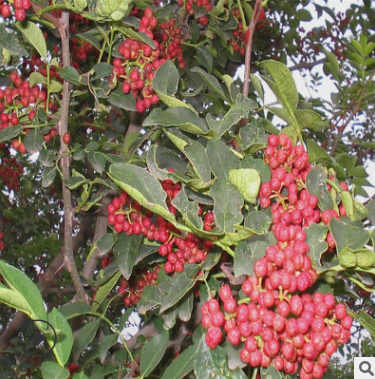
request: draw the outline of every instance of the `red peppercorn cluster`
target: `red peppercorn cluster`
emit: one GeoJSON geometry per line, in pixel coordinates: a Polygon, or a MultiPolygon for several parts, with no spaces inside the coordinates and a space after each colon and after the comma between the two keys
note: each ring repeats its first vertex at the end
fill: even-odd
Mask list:
{"type": "Polygon", "coordinates": [[[146,8],[140,20],[138,31],[147,34],[153,41],[156,47],[154,51],[149,45],[130,38],[123,41],[119,48],[119,52],[122,57],[118,57],[113,60],[113,76],[111,80],[119,79],[122,89],[125,94],[132,93],[136,100],[136,107],[138,112],[142,113],[159,102],[159,96],[153,92],[152,81],[155,76],[155,71],[168,59],[174,60],[177,59],[181,68],[185,67],[186,63],[183,58],[183,53],[180,45],[183,40],[181,36],[181,30],[174,20],[161,23],[159,30],[158,27],[158,19],[153,15],[153,11],[149,8],[146,8]]]}
{"type": "Polygon", "coordinates": [[[19,163],[15,157],[11,158],[3,157],[0,166],[0,177],[3,183],[9,191],[15,190],[13,191],[18,191],[19,186],[20,182],[20,178],[23,173],[23,166],[19,163]]]}
{"type": "MultiPolygon", "coordinates": [[[[26,128],[34,118],[36,114],[36,109],[39,107],[45,108],[46,106],[47,95],[45,90],[36,85],[31,88],[28,80],[24,80],[19,76],[17,72],[12,72],[8,75],[12,83],[9,85],[0,89],[0,130],[20,124],[26,128]]],[[[22,153],[27,152],[23,144],[20,140],[14,140],[12,143],[12,147],[22,153]]]]}
{"type": "Polygon", "coordinates": [[[320,222],[321,214],[317,208],[318,199],[304,188],[307,174],[311,169],[307,153],[302,146],[293,146],[292,141],[284,134],[270,136],[265,153],[265,160],[271,168],[271,181],[260,185],[260,202],[263,208],[272,207],[273,217],[271,229],[278,243],[267,248],[265,257],[258,259],[254,264],[254,276],[249,276],[242,284],[242,291],[246,298],[237,301],[228,284],[221,287],[219,294],[222,305],[215,299],[211,299],[202,306],[202,325],[207,328],[206,343],[211,348],[215,348],[223,338],[223,328],[229,342],[235,345],[243,344],[240,354],[241,361],[253,367],[268,367],[271,363],[280,371],[290,374],[299,373],[301,379],[321,378],[327,369],[330,358],[337,348],[338,344],[344,344],[349,340],[352,321],[343,304],[336,304],[333,295],[316,292],[312,295],[305,293],[318,278],[308,254],[309,248],[303,228],[315,222],[320,222]]]}
{"type": "Polygon", "coordinates": [[[212,5],[210,1],[208,0],[178,0],[177,2],[178,6],[183,7],[185,7],[186,10],[189,15],[194,15],[195,13],[194,9],[198,10],[197,14],[200,14],[200,17],[197,17],[197,21],[203,26],[207,26],[209,22],[209,19],[207,15],[201,15],[202,12],[210,12],[212,9],[212,5]]]}
{"type": "Polygon", "coordinates": [[[0,12],[1,16],[5,19],[9,19],[14,17],[18,21],[22,21],[24,20],[26,16],[26,12],[30,7],[30,0],[13,0],[11,4],[9,1],[0,0],[0,12]]]}
{"type": "Polygon", "coordinates": [[[31,122],[36,112],[29,112],[41,105],[45,107],[46,96],[46,92],[42,90],[36,85],[31,88],[29,83],[26,79],[25,81],[19,76],[17,72],[12,72],[8,75],[11,81],[11,85],[0,89],[0,131],[12,125],[18,125],[20,121],[20,116],[28,115],[27,122],[31,122]]]}
{"type": "Polygon", "coordinates": [[[142,295],[143,289],[148,285],[157,285],[157,280],[158,274],[160,270],[160,266],[158,266],[152,271],[148,270],[140,273],[134,277],[132,276],[129,280],[122,280],[120,284],[119,293],[123,298],[124,306],[128,307],[137,305],[142,295]]]}
{"type": "MultiPolygon", "coordinates": [[[[193,264],[202,262],[206,257],[213,245],[211,241],[203,240],[192,233],[182,236],[179,230],[172,224],[159,215],[155,217],[151,211],[143,209],[141,205],[135,201],[124,192],[119,196],[114,198],[111,204],[107,206],[108,216],[108,222],[114,229],[118,233],[124,232],[128,235],[142,235],[150,241],[155,241],[161,244],[158,251],[161,256],[166,257],[166,261],[164,267],[165,273],[182,272],[186,263],[193,264]]],[[[170,212],[177,216],[177,211],[171,202],[177,195],[182,187],[179,183],[175,183],[169,179],[165,179],[161,184],[167,195],[167,202],[170,212]]],[[[212,213],[208,212],[204,217],[204,226],[207,231],[212,226],[212,213]]]]}

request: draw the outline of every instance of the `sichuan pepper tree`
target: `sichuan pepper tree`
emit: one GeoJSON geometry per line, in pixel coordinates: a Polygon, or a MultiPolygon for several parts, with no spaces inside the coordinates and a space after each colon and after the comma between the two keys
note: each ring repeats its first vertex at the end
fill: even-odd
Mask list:
{"type": "Polygon", "coordinates": [[[2,328],[0,342],[2,376],[12,378],[117,378],[121,377],[196,378],[320,378],[332,374],[329,364],[340,349],[353,356],[353,339],[365,329],[370,336],[375,332],[371,296],[375,261],[373,232],[374,201],[360,202],[355,195],[367,196],[364,187],[369,184],[363,164],[372,157],[372,80],[374,72],[373,11],[370,4],[349,7],[345,14],[308,1],[228,2],[191,1],[149,2],[75,0],[64,2],[1,1],[0,33],[2,84],[0,91],[1,190],[0,293],[2,328]],[[338,87],[331,102],[301,97],[291,75],[297,69],[311,79],[311,91],[321,83],[323,73],[338,87]],[[328,16],[325,26],[308,29],[311,5],[320,16],[328,16]],[[264,95],[273,93],[278,104],[267,104],[264,95]],[[40,331],[42,344],[35,344],[35,330],[40,331]]]}

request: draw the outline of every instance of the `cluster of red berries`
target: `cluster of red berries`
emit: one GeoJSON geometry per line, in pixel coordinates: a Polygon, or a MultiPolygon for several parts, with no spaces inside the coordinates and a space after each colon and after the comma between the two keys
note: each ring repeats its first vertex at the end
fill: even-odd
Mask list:
{"type": "MultiPolygon", "coordinates": [[[[183,40],[181,36],[181,31],[180,27],[176,25],[175,20],[171,20],[161,23],[158,30],[158,19],[153,15],[153,11],[147,7],[140,18],[140,23],[138,31],[147,34],[153,41],[156,47],[154,51],[149,45],[130,38],[123,41],[119,48],[119,52],[123,58],[117,57],[113,60],[113,75],[110,80],[119,79],[122,89],[125,94],[132,93],[136,100],[136,108],[139,113],[143,113],[153,105],[158,104],[159,98],[154,92],[152,85],[152,81],[155,76],[155,71],[168,59],[174,60],[177,59],[181,68],[185,67],[186,63],[183,58],[183,53],[180,45],[183,40]]],[[[139,11],[136,7],[133,11],[139,13],[139,11]]]]}
{"type": "Polygon", "coordinates": [[[35,116],[35,109],[39,106],[45,107],[47,95],[45,90],[36,85],[31,88],[29,83],[26,79],[25,81],[19,76],[17,72],[12,72],[8,75],[11,81],[11,85],[0,89],[0,131],[12,125],[18,125],[20,121],[20,117],[26,115],[28,119],[27,122],[32,121],[35,116]]]}
{"type": "MultiPolygon", "coordinates": [[[[108,216],[108,222],[114,229],[118,233],[124,232],[128,235],[142,235],[150,241],[155,241],[161,244],[158,250],[159,254],[167,259],[164,267],[165,273],[182,272],[186,263],[193,264],[199,263],[206,259],[207,253],[211,250],[213,245],[211,241],[201,239],[192,233],[182,236],[179,230],[172,224],[159,215],[155,217],[150,210],[146,210],[138,203],[131,198],[123,191],[120,196],[114,198],[111,204],[107,206],[108,216]]],[[[177,216],[176,208],[173,206],[172,201],[177,195],[181,188],[180,183],[175,183],[169,179],[165,179],[161,184],[167,195],[167,202],[170,212],[177,216]]],[[[213,223],[212,212],[207,212],[203,219],[205,229],[209,230],[213,223]]]]}
{"type": "Polygon", "coordinates": [[[30,7],[30,0],[13,0],[10,4],[9,1],[0,0],[0,12],[1,16],[5,19],[8,19],[14,16],[17,21],[22,21],[24,20],[26,16],[26,12],[30,7]]]}
{"type": "Polygon", "coordinates": [[[212,9],[212,5],[210,1],[211,0],[178,0],[176,4],[180,7],[185,7],[186,10],[189,15],[192,16],[195,14],[195,10],[197,10],[197,12],[200,16],[195,19],[203,26],[207,26],[209,22],[209,19],[207,15],[201,15],[202,12],[210,12],[212,9]]]}
{"type": "MultiPolygon", "coordinates": [[[[234,345],[244,344],[240,352],[240,357],[243,362],[253,367],[268,367],[271,363],[280,371],[290,374],[299,373],[301,379],[321,378],[327,369],[330,358],[337,348],[338,344],[344,344],[349,340],[352,321],[343,304],[336,304],[333,295],[317,292],[312,296],[305,292],[313,285],[317,278],[317,274],[308,255],[309,247],[306,241],[306,234],[303,228],[313,223],[320,222],[320,212],[317,208],[318,198],[305,190],[305,180],[311,168],[308,156],[302,145],[293,146],[291,139],[284,134],[270,135],[265,153],[265,160],[271,169],[271,181],[261,184],[260,193],[260,203],[263,208],[272,207],[273,217],[271,229],[278,243],[267,248],[265,257],[258,259],[254,264],[254,276],[249,276],[242,284],[242,291],[247,297],[237,301],[228,284],[221,287],[219,295],[224,307],[222,311],[218,300],[212,298],[202,306],[202,325],[207,328],[206,343],[211,348],[215,348],[222,340],[224,328],[228,341],[234,345]]],[[[328,219],[333,213],[324,216],[328,219]]]]}
{"type": "Polygon", "coordinates": [[[15,157],[11,158],[3,157],[0,166],[0,177],[3,183],[9,191],[15,190],[13,191],[18,191],[19,186],[20,182],[20,178],[23,173],[23,166],[19,163],[15,157]]]}
{"type": "Polygon", "coordinates": [[[160,266],[156,266],[155,270],[151,271],[149,270],[140,273],[128,280],[123,279],[120,284],[119,293],[123,298],[124,306],[128,307],[137,305],[142,295],[143,289],[148,285],[157,285],[157,280],[158,274],[160,270],[160,266]]]}

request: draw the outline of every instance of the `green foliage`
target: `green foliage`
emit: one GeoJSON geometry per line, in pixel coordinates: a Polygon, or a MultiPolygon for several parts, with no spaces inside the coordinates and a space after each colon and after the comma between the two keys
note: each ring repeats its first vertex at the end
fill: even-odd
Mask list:
{"type": "MultiPolygon", "coordinates": [[[[254,378],[257,372],[239,358],[241,347],[231,345],[226,336],[214,350],[209,348],[200,322],[202,303],[217,296],[222,285],[227,283],[242,302],[249,301],[241,285],[247,276],[255,275],[253,263],[265,256],[268,248],[277,243],[273,210],[262,205],[262,184],[271,182],[271,163],[265,154],[270,134],[286,133],[296,145],[306,147],[312,168],[306,178],[298,178],[298,191],[306,190],[319,200],[314,212],[336,211],[332,219],[304,224],[309,257],[318,276],[315,290],[332,293],[347,305],[357,333],[370,333],[355,345],[353,338],[341,353],[348,361],[358,353],[373,355],[375,332],[373,301],[375,267],[374,201],[358,199],[370,184],[365,162],[373,158],[374,140],[373,106],[375,53],[372,5],[349,5],[345,14],[336,15],[331,8],[310,2],[326,25],[304,32],[311,25],[313,12],[306,9],[307,1],[266,2],[264,19],[257,21],[252,48],[252,65],[245,57],[245,32],[253,14],[254,2],[216,1],[207,8],[175,1],[71,0],[67,1],[37,1],[25,14],[26,19],[4,17],[0,25],[0,233],[0,305],[0,348],[7,352],[0,357],[0,376],[8,377],[103,379],[123,377],[193,379],[219,378],[236,379],[254,378]],[[311,93],[324,81],[314,66],[324,62],[324,76],[335,84],[331,99],[305,99],[293,78],[293,70],[305,67],[311,93]],[[25,314],[43,334],[42,346],[33,346],[28,330],[17,331],[10,341],[5,331],[16,310],[25,314]],[[249,96],[244,96],[237,69],[244,63],[251,70],[249,96]],[[266,104],[270,89],[278,104],[266,104]],[[139,225],[138,230],[125,230],[126,223],[139,225]],[[174,272],[168,272],[167,263],[174,265],[174,272]],[[125,341],[129,329],[135,336],[125,341]],[[69,23],[60,12],[69,13],[69,23]],[[71,142],[62,142],[66,132],[71,142]],[[143,319],[134,322],[134,312],[143,319]],[[177,270],[176,260],[185,262],[177,270]],[[171,250],[164,255],[163,246],[171,250]]],[[[341,366],[334,359],[325,377],[351,376],[352,365],[341,366]]],[[[271,198],[280,202],[284,214],[291,210],[288,188],[271,198]]],[[[273,365],[259,370],[261,378],[287,379],[273,365]]]]}

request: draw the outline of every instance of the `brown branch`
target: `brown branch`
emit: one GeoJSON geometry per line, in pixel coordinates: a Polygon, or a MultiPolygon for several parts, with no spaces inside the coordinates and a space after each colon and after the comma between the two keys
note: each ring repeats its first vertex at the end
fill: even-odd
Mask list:
{"type": "Polygon", "coordinates": [[[221,262],[220,268],[223,272],[227,278],[230,282],[230,283],[234,285],[238,285],[242,284],[246,277],[245,275],[240,276],[242,277],[237,278],[232,274],[232,270],[226,266],[224,262],[222,264],[221,262]]]}
{"type": "Polygon", "coordinates": [[[256,0],[252,17],[250,24],[246,33],[248,33],[248,40],[246,45],[245,62],[244,84],[243,89],[243,95],[248,98],[249,90],[250,75],[251,65],[251,57],[253,40],[255,29],[259,15],[260,15],[261,7],[262,0],[256,0]]]}
{"type": "Polygon", "coordinates": [[[312,62],[302,62],[293,66],[289,67],[290,72],[291,71],[298,70],[305,68],[309,69],[314,67],[320,64],[322,64],[326,62],[326,58],[322,58],[322,59],[312,62]]]}
{"type": "MultiPolygon", "coordinates": [[[[101,203],[101,207],[97,214],[95,230],[93,239],[92,243],[95,244],[106,234],[107,230],[107,206],[111,203],[112,199],[111,194],[113,193],[109,193],[103,197],[101,203]]],[[[96,248],[91,256],[85,263],[82,272],[82,276],[87,280],[91,280],[98,263],[99,255],[100,251],[96,248]]]]}
{"type": "MultiPolygon", "coordinates": [[[[42,16],[45,20],[53,24],[57,29],[61,28],[61,19],[54,16],[53,15],[52,13],[48,12],[47,12],[42,15],[42,16]]],[[[31,2],[31,4],[30,4],[37,17],[40,17],[39,12],[44,8],[41,6],[39,6],[31,2]]]]}
{"type": "MultiPolygon", "coordinates": [[[[63,182],[62,186],[64,209],[64,246],[63,248],[66,260],[66,267],[71,276],[73,284],[77,292],[78,298],[81,301],[85,301],[86,297],[85,291],[82,285],[74,257],[73,244],[73,217],[74,217],[72,205],[71,193],[68,187],[66,187],[64,183],[70,176],[70,161],[71,157],[67,155],[68,147],[63,141],[63,137],[68,131],[68,124],[70,100],[70,84],[66,81],[64,81],[63,88],[63,93],[61,111],[61,116],[59,124],[60,148],[60,165],[63,176],[63,182]]],[[[69,12],[62,11],[61,24],[58,30],[59,30],[62,46],[62,62],[64,68],[70,66],[69,30],[69,12]]]]}

